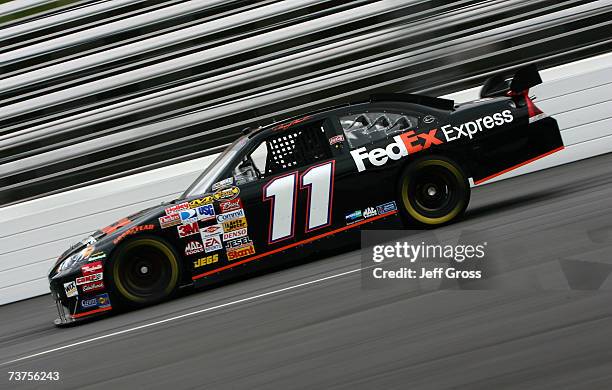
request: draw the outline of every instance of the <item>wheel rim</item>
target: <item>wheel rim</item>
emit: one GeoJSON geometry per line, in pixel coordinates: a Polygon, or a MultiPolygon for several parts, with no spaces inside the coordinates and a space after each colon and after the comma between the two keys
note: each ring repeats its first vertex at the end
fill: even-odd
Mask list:
{"type": "Polygon", "coordinates": [[[114,265],[113,275],[115,284],[119,292],[126,298],[133,302],[142,303],[163,298],[173,290],[178,280],[178,263],[172,251],[163,244],[155,240],[146,239],[131,242],[126,245],[117,259],[114,265]]]}
{"type": "Polygon", "coordinates": [[[425,160],[420,163],[414,173],[406,176],[402,184],[401,193],[404,206],[409,215],[420,222],[432,225],[448,222],[461,211],[465,203],[465,198],[463,194],[465,187],[463,176],[459,170],[452,164],[443,160],[425,160]]]}

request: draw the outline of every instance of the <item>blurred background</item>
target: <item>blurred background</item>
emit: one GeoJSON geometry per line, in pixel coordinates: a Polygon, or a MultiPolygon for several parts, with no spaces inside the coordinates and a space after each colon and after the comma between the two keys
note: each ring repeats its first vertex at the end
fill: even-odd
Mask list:
{"type": "Polygon", "coordinates": [[[535,62],[541,66],[546,83],[537,95],[547,113],[559,115],[566,145],[579,145],[566,162],[612,150],[610,101],[612,30],[612,1],[556,0],[439,1],[293,0],[282,1],[210,0],[130,0],[84,1],[16,0],[0,2],[0,208],[0,293],[0,304],[47,292],[45,275],[52,262],[68,245],[101,226],[136,210],[171,199],[182,192],[213,156],[239,136],[241,128],[263,125],[314,109],[363,98],[374,92],[411,92],[438,96],[450,94],[458,100],[478,97],[475,88],[495,72],[511,73],[516,67],[535,62]]]}

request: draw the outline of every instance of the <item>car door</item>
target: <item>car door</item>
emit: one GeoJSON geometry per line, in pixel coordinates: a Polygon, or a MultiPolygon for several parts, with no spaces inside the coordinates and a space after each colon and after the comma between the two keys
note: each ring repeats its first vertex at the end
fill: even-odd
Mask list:
{"type": "MultiPolygon", "coordinates": [[[[237,260],[254,256],[259,258],[302,244],[306,240],[313,241],[317,236],[330,231],[335,226],[337,201],[335,195],[336,156],[339,152],[331,147],[329,139],[335,131],[330,119],[326,117],[320,117],[287,126],[280,126],[255,137],[252,144],[232,167],[231,174],[235,183],[240,189],[240,201],[243,207],[248,231],[248,240],[253,242],[255,253],[247,251],[241,252],[233,249],[235,245],[239,247],[246,238],[236,242],[232,239],[224,242],[230,263],[237,260]]],[[[223,234],[228,237],[227,231],[223,234]]]]}

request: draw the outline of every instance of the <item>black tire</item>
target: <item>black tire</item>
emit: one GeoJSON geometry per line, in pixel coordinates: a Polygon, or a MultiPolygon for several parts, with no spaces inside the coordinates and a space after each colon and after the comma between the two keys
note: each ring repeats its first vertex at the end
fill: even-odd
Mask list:
{"type": "Polygon", "coordinates": [[[173,295],[177,289],[181,278],[181,272],[180,257],[172,247],[165,240],[152,236],[142,236],[123,243],[112,256],[107,273],[107,282],[112,295],[115,300],[119,300],[122,305],[133,307],[147,306],[164,300],[173,295]]]}
{"type": "Polygon", "coordinates": [[[467,176],[458,164],[446,157],[432,155],[417,160],[409,164],[401,175],[399,183],[399,207],[407,224],[415,224],[422,227],[436,227],[450,223],[461,217],[469,204],[471,190],[467,176]]]}

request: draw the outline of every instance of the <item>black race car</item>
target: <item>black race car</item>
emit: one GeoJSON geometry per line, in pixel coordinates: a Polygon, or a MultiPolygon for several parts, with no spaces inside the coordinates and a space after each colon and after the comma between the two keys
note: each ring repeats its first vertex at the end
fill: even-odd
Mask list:
{"type": "Polygon", "coordinates": [[[152,304],[170,297],[179,287],[206,285],[308,255],[314,250],[335,248],[347,242],[343,235],[368,225],[393,220],[408,224],[435,227],[456,220],[466,209],[470,196],[470,177],[478,184],[526,163],[564,149],[557,122],[540,111],[528,95],[529,88],[541,82],[537,69],[531,66],[519,70],[510,81],[496,75],[485,83],[479,100],[458,105],[449,100],[409,94],[373,95],[368,101],[343,105],[246,132],[212,163],[179,199],[136,213],[96,232],[61,255],[49,275],[50,287],[59,311],[58,325],[66,324],[120,307],[135,307],[152,304]]]}

